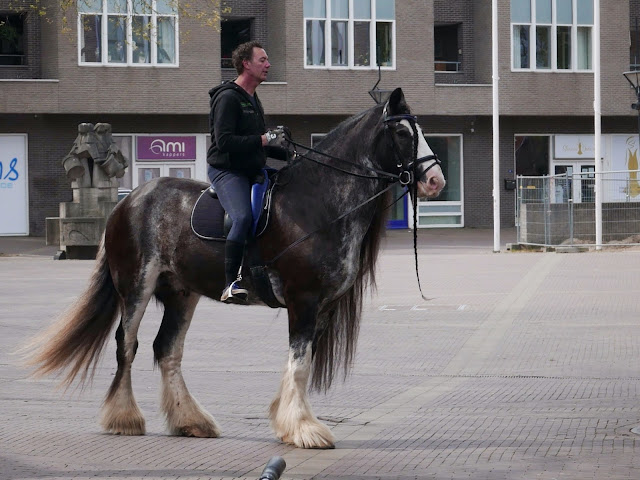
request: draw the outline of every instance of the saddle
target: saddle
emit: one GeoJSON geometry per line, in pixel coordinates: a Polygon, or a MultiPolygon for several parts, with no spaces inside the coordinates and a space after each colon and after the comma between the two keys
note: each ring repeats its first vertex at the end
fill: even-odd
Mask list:
{"type": "MultiPolygon", "coordinates": [[[[191,217],[191,227],[194,234],[203,240],[225,241],[233,223],[222,206],[214,188],[210,187],[202,191],[193,207],[191,217]]],[[[277,171],[270,169],[263,169],[259,181],[252,185],[251,194],[251,206],[253,217],[251,235],[255,238],[259,237],[265,231],[268,224],[271,207],[271,195],[274,185],[270,177],[277,171]]]]}
{"type": "MultiPolygon", "coordinates": [[[[191,217],[191,227],[194,234],[203,240],[225,241],[233,223],[223,208],[213,186],[203,190],[193,206],[191,217]]],[[[253,217],[252,228],[252,238],[257,238],[264,233],[268,225],[270,216],[272,194],[275,183],[271,178],[278,170],[272,169],[263,169],[260,180],[252,185],[251,194],[251,205],[253,217]]],[[[248,261],[255,293],[265,304],[272,308],[279,308],[284,307],[276,298],[265,266],[256,249],[249,249],[248,261]]]]}

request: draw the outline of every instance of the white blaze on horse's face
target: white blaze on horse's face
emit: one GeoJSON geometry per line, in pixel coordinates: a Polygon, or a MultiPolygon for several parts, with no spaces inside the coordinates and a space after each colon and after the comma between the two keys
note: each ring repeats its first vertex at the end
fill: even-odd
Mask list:
{"type": "MultiPolygon", "coordinates": [[[[417,190],[419,198],[433,198],[437,197],[445,186],[446,182],[442,171],[440,165],[437,165],[435,160],[428,160],[427,163],[428,170],[421,178],[417,179],[417,190]]],[[[418,145],[417,158],[422,158],[434,154],[427,142],[420,127],[416,122],[416,128],[418,135],[418,145]]],[[[410,124],[406,119],[399,122],[406,126],[413,135],[413,130],[410,124]]]]}

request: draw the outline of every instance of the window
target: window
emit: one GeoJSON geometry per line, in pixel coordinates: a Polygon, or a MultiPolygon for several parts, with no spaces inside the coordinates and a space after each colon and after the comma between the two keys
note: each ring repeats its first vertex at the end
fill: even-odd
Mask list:
{"type": "Polygon", "coordinates": [[[394,67],[395,37],[395,0],[304,0],[304,12],[305,66],[310,67],[375,68],[379,65],[389,67],[394,67]]]}
{"type": "Polygon", "coordinates": [[[233,68],[232,61],[232,52],[237,46],[251,40],[251,19],[231,20],[225,20],[223,19],[221,23],[221,55],[222,59],[221,68],[233,68]]]}
{"type": "Polygon", "coordinates": [[[438,25],[434,26],[434,50],[435,70],[439,71],[456,72],[460,70],[458,38],[460,25],[456,24],[454,25],[438,25]]]}
{"type": "Polygon", "coordinates": [[[550,142],[550,136],[514,136],[514,149],[516,172],[516,176],[543,176],[549,174],[550,142]]]}
{"type": "Polygon", "coordinates": [[[638,25],[638,19],[636,16],[635,21],[635,26],[630,29],[630,70],[635,71],[640,70],[640,28],[638,25]]]}
{"type": "Polygon", "coordinates": [[[463,148],[461,135],[424,135],[433,152],[437,154],[442,163],[441,168],[447,181],[447,185],[436,199],[418,202],[418,228],[427,227],[464,227],[463,208],[463,148]]]}
{"type": "Polygon", "coordinates": [[[85,65],[93,64],[154,66],[161,65],[176,65],[178,61],[178,20],[176,0],[78,0],[79,63],[85,65]]]}
{"type": "Polygon", "coordinates": [[[594,9],[593,0],[511,0],[512,48],[512,64],[514,69],[549,71],[573,71],[592,70],[592,38],[594,9]]]}
{"type": "Polygon", "coordinates": [[[0,66],[19,66],[27,64],[26,58],[24,41],[25,21],[26,14],[0,14],[0,66]]]}

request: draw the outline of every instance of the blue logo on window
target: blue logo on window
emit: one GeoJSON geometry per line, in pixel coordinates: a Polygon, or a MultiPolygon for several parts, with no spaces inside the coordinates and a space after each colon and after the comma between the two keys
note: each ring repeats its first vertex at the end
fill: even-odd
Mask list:
{"type": "Polygon", "coordinates": [[[3,180],[16,181],[19,177],[19,173],[16,168],[17,158],[13,158],[9,163],[8,171],[5,174],[4,170],[4,166],[2,161],[0,161],[0,179],[3,180]]]}

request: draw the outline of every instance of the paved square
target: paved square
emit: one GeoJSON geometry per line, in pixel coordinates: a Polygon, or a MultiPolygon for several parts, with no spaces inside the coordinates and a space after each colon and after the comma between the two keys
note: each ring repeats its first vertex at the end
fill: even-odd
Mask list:
{"type": "Polygon", "coordinates": [[[11,351],[51,321],[82,292],[93,266],[93,261],[56,261],[32,244],[31,255],[0,256],[0,479],[78,478],[149,479],[255,479],[270,456],[282,455],[287,462],[284,479],[640,479],[640,438],[630,431],[640,423],[640,251],[634,249],[572,254],[546,253],[491,253],[491,243],[477,241],[477,232],[420,232],[420,274],[427,301],[421,299],[416,285],[411,233],[391,232],[380,257],[377,290],[366,303],[355,362],[344,384],[339,380],[327,394],[311,394],[314,411],[338,437],[335,451],[299,450],[276,441],[269,427],[267,408],[276,390],[287,355],[286,312],[257,307],[226,306],[204,299],[198,307],[186,341],[183,369],[189,390],[214,416],[224,431],[220,439],[198,439],[167,436],[158,407],[160,375],[153,368],[152,344],[162,314],[152,301],[139,331],[140,344],[133,371],[134,394],[147,420],[147,436],[121,437],[102,433],[97,421],[100,405],[115,371],[115,341],[110,340],[92,386],[84,391],[57,391],[55,379],[31,380],[11,351]]]}

